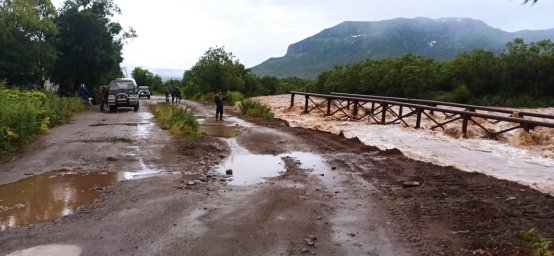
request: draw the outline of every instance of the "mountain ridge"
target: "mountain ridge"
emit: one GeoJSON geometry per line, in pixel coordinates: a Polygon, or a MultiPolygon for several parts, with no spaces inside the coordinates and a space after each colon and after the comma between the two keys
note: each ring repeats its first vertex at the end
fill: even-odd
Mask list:
{"type": "Polygon", "coordinates": [[[260,76],[269,75],[281,78],[293,76],[304,78],[314,78],[323,71],[339,66],[355,63],[368,59],[394,58],[407,54],[423,55],[438,60],[446,60],[451,59],[460,54],[479,48],[499,53],[504,49],[505,44],[517,37],[523,37],[526,43],[546,39],[554,40],[554,29],[536,30],[522,30],[514,32],[508,32],[488,25],[480,20],[468,18],[447,18],[433,19],[422,17],[415,18],[400,18],[378,21],[345,21],[300,41],[289,45],[287,52],[284,56],[271,58],[251,68],[253,73],[260,76]]]}

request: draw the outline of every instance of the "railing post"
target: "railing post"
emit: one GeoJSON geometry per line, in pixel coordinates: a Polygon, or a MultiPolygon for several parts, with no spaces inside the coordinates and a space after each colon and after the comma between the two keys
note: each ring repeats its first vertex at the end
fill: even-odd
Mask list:
{"type": "Polygon", "coordinates": [[[350,110],[350,104],[351,104],[350,100],[347,100],[347,110],[350,110]]]}
{"type": "Polygon", "coordinates": [[[353,101],[354,105],[353,114],[353,118],[355,119],[357,118],[358,110],[358,100],[355,100],[353,101]]]}
{"type": "Polygon", "coordinates": [[[398,117],[401,121],[402,119],[403,106],[401,104],[399,107],[399,117],[398,117]]]}
{"type": "Polygon", "coordinates": [[[333,100],[329,97],[327,97],[327,103],[328,101],[327,108],[327,114],[325,115],[330,116],[331,114],[331,100],[333,100]]]}
{"type": "Polygon", "coordinates": [[[291,93],[291,103],[290,107],[292,108],[294,105],[294,100],[295,94],[293,93],[291,93]]]}
{"type": "MultiPolygon", "coordinates": [[[[430,115],[434,116],[434,111],[432,110],[430,110],[430,115]]],[[[435,104],[430,104],[430,106],[434,107],[438,106],[435,104]]]]}
{"type": "Polygon", "coordinates": [[[372,116],[374,114],[375,106],[375,102],[372,102],[371,108],[371,112],[370,112],[372,116]]]}
{"type": "Polygon", "coordinates": [[[467,134],[468,123],[469,119],[469,116],[465,114],[463,114],[462,117],[463,120],[462,125],[462,133],[465,138],[467,134]]]}
{"type": "Polygon", "coordinates": [[[418,129],[421,127],[421,123],[422,109],[420,108],[416,108],[417,115],[415,116],[417,117],[416,120],[416,124],[415,128],[418,129]]]}
{"type": "Polygon", "coordinates": [[[305,102],[304,113],[308,113],[308,107],[309,95],[305,95],[305,102]]]}
{"type": "Polygon", "coordinates": [[[386,120],[385,121],[386,117],[386,111],[388,107],[388,104],[387,103],[383,103],[382,106],[383,107],[382,111],[381,124],[385,124],[386,120]]]}

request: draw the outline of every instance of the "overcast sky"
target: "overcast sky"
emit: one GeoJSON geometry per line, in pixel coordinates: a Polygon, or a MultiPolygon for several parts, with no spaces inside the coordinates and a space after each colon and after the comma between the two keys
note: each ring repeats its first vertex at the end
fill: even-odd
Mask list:
{"type": "MultiPolygon", "coordinates": [[[[271,57],[282,57],[286,52],[287,46],[317,33],[326,28],[334,26],[344,21],[375,21],[403,17],[407,18],[418,17],[440,18],[447,17],[465,17],[483,20],[487,24],[510,32],[525,29],[545,29],[554,28],[554,0],[541,0],[535,5],[523,5],[521,0],[338,0],[334,1],[328,0],[158,0],[154,1],[138,0],[114,0],[123,12],[117,18],[124,27],[132,26],[139,35],[124,46],[124,65],[139,66],[150,68],[168,68],[184,70],[191,68],[209,47],[224,46],[227,51],[232,53],[247,67],[255,66],[271,57]]],[[[59,7],[64,0],[53,0],[54,4],[59,7]]]]}

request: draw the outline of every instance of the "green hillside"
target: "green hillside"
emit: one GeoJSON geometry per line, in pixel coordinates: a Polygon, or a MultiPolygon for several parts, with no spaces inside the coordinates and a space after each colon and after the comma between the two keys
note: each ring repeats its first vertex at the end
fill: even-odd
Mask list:
{"type": "Polygon", "coordinates": [[[537,31],[526,30],[512,33],[491,27],[481,21],[467,18],[448,18],[440,19],[418,18],[409,19],[403,18],[373,22],[348,21],[331,28],[326,29],[315,35],[289,46],[285,56],[271,59],[251,68],[254,73],[261,76],[266,75],[275,76],[280,78],[296,76],[302,78],[314,78],[323,71],[339,66],[356,63],[366,59],[379,59],[395,57],[399,57],[409,53],[417,55],[423,55],[438,60],[449,60],[460,54],[479,48],[496,52],[501,51],[506,43],[517,37],[522,37],[528,42],[546,39],[554,39],[554,29],[537,31]]]}

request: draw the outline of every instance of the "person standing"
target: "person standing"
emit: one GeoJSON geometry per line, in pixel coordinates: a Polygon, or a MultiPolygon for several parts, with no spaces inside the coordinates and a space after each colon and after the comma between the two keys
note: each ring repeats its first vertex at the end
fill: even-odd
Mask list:
{"type": "Polygon", "coordinates": [[[166,103],[169,103],[169,96],[170,92],[169,94],[169,89],[167,86],[164,90],[165,97],[166,99],[166,103]]]}
{"type": "Polygon", "coordinates": [[[181,97],[182,97],[180,89],[178,87],[175,89],[176,99],[176,103],[180,103],[181,97]]]}
{"type": "Polygon", "coordinates": [[[101,87],[100,95],[101,101],[100,111],[103,112],[104,110],[104,106],[108,107],[108,94],[109,90],[108,86],[105,85],[101,87]]]}
{"type": "Polygon", "coordinates": [[[221,92],[221,90],[218,90],[214,98],[214,101],[216,105],[216,120],[224,120],[222,119],[223,113],[223,101],[226,100],[227,97],[223,96],[221,92]]]}
{"type": "Polygon", "coordinates": [[[88,90],[85,85],[86,84],[81,84],[78,90],[78,96],[81,97],[86,106],[89,106],[89,94],[88,90]]]}
{"type": "Polygon", "coordinates": [[[171,103],[175,103],[175,101],[176,91],[174,87],[171,87],[170,91],[171,97],[171,103]]]}

